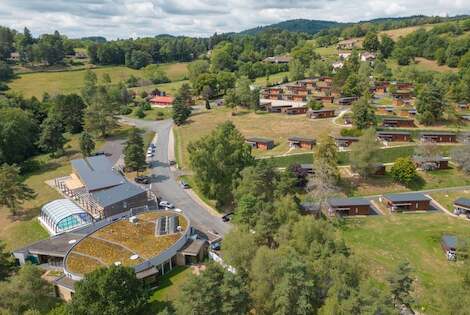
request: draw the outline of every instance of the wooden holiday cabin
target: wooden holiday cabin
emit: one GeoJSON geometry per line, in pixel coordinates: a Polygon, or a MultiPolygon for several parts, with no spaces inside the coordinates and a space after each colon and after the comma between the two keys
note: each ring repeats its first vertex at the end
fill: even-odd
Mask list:
{"type": "Polygon", "coordinates": [[[316,145],[316,140],[312,138],[307,138],[295,136],[288,138],[289,146],[290,147],[300,148],[311,149],[316,145]]]}
{"type": "Polygon", "coordinates": [[[430,198],[422,193],[402,193],[400,194],[386,194],[381,197],[382,202],[393,212],[398,211],[426,211],[430,209],[431,198],[430,198]]]}
{"type": "Polygon", "coordinates": [[[421,142],[425,142],[444,143],[453,143],[457,142],[457,137],[456,133],[450,132],[445,132],[437,131],[435,132],[423,132],[420,134],[420,138],[421,142]]]}
{"type": "Polygon", "coordinates": [[[318,110],[310,110],[307,112],[307,116],[312,119],[316,119],[327,118],[335,117],[335,110],[333,109],[322,109],[318,110]]]}
{"type": "Polygon", "coordinates": [[[343,216],[366,215],[370,215],[371,205],[370,200],[363,198],[332,198],[327,201],[328,213],[330,216],[334,215],[343,216]]]}
{"type": "Polygon", "coordinates": [[[382,141],[391,142],[407,142],[411,141],[411,134],[410,132],[392,131],[381,131],[377,132],[377,138],[382,141]]]}
{"type": "Polygon", "coordinates": [[[269,150],[273,148],[274,146],[274,141],[270,139],[265,138],[253,137],[254,138],[250,138],[246,139],[246,143],[248,143],[253,148],[263,150],[269,150]]]}
{"type": "Polygon", "coordinates": [[[388,117],[383,119],[382,126],[385,127],[393,127],[397,128],[410,127],[415,127],[414,120],[412,119],[400,117],[388,117]]]}

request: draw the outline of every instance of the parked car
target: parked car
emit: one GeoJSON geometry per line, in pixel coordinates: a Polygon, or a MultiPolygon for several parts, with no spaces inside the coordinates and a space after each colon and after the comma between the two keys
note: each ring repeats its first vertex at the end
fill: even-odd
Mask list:
{"type": "Polygon", "coordinates": [[[184,189],[188,189],[190,188],[189,184],[182,180],[180,182],[180,187],[184,189]]]}
{"type": "Polygon", "coordinates": [[[146,156],[148,158],[150,158],[154,156],[155,155],[151,152],[148,152],[146,156]]]}
{"type": "Polygon", "coordinates": [[[228,213],[222,216],[222,220],[223,222],[227,222],[230,221],[233,215],[233,212],[229,212],[231,213],[228,213]]]}
{"type": "Polygon", "coordinates": [[[105,155],[106,155],[105,152],[102,151],[98,151],[94,153],[94,156],[105,155]]]}
{"type": "Polygon", "coordinates": [[[159,206],[165,208],[169,209],[173,209],[174,207],[174,205],[167,201],[163,200],[159,203],[159,206]]]}
{"type": "Polygon", "coordinates": [[[154,149],[156,148],[156,145],[154,143],[150,143],[150,147],[154,149]]]}
{"type": "Polygon", "coordinates": [[[174,160],[170,160],[169,162],[170,166],[176,165],[176,162],[174,160]]]}
{"type": "Polygon", "coordinates": [[[151,180],[152,179],[148,176],[138,176],[135,178],[135,182],[137,183],[144,184],[150,184],[151,180]]]}

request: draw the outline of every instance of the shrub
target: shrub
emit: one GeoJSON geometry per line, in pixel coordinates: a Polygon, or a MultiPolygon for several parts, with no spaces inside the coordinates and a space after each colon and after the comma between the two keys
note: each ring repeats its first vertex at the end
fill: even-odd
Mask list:
{"type": "Polygon", "coordinates": [[[395,162],[391,169],[391,175],[395,181],[405,185],[409,185],[417,177],[416,168],[413,162],[410,157],[405,157],[401,158],[398,158],[395,162]]]}
{"type": "Polygon", "coordinates": [[[119,111],[120,115],[127,115],[131,113],[133,111],[127,106],[121,106],[119,111]]]}
{"type": "Polygon", "coordinates": [[[151,110],[151,105],[148,103],[146,102],[142,104],[142,108],[144,111],[151,110]]]}
{"type": "Polygon", "coordinates": [[[134,115],[138,118],[144,118],[146,116],[144,111],[142,107],[137,107],[134,111],[134,115]]]}
{"type": "Polygon", "coordinates": [[[341,136],[347,136],[356,137],[360,137],[362,134],[362,130],[355,128],[342,128],[340,132],[341,136]]]}

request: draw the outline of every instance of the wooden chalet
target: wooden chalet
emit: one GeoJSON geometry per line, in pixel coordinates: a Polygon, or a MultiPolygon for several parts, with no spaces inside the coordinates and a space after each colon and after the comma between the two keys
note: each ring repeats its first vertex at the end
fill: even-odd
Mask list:
{"type": "Polygon", "coordinates": [[[273,148],[274,146],[274,142],[272,139],[256,137],[251,137],[253,138],[247,138],[246,141],[252,148],[263,150],[269,150],[273,148]]]}
{"type": "Polygon", "coordinates": [[[375,91],[375,93],[380,94],[384,94],[388,91],[387,90],[389,83],[388,81],[378,81],[374,83],[375,91]]]}
{"type": "Polygon", "coordinates": [[[411,134],[410,132],[392,131],[379,131],[378,133],[377,131],[377,136],[381,141],[392,142],[407,142],[411,141],[411,134]]]}
{"type": "Polygon", "coordinates": [[[310,110],[307,112],[307,116],[312,119],[316,119],[327,118],[335,117],[335,110],[333,109],[322,109],[318,110],[310,110]]]}
{"type": "Polygon", "coordinates": [[[381,200],[392,212],[399,211],[426,211],[430,209],[431,198],[430,198],[422,193],[403,193],[401,194],[387,194],[382,196],[381,200]]]}
{"type": "Polygon", "coordinates": [[[429,170],[448,169],[449,167],[449,160],[446,158],[439,156],[429,158],[425,158],[418,156],[413,156],[413,161],[416,167],[421,169],[424,170],[429,170]]]}
{"type": "Polygon", "coordinates": [[[371,204],[369,200],[364,198],[332,198],[327,201],[328,213],[330,216],[335,215],[343,216],[364,215],[369,215],[371,208],[371,204]]]}
{"type": "Polygon", "coordinates": [[[423,132],[420,134],[420,138],[421,142],[425,142],[444,143],[453,143],[457,142],[457,137],[456,133],[450,132],[446,132],[436,131],[434,132],[423,132]]]}
{"type": "Polygon", "coordinates": [[[339,136],[334,138],[336,145],[340,148],[344,148],[349,147],[352,143],[360,141],[358,137],[344,136],[339,136]]]}
{"type": "Polygon", "coordinates": [[[397,82],[395,85],[397,90],[410,90],[414,88],[414,84],[410,82],[397,82]]]}
{"type": "Polygon", "coordinates": [[[302,107],[285,107],[281,109],[281,113],[283,113],[289,115],[293,115],[306,114],[308,110],[309,109],[305,106],[300,106],[302,107]]]}
{"type": "Polygon", "coordinates": [[[294,136],[289,138],[288,137],[289,147],[303,148],[310,149],[312,149],[316,144],[316,140],[312,138],[307,138],[294,136]]]}
{"type": "Polygon", "coordinates": [[[337,49],[346,49],[351,50],[360,46],[360,44],[359,40],[354,38],[355,39],[349,39],[340,41],[337,45],[337,49]]]}
{"type": "Polygon", "coordinates": [[[318,101],[322,102],[322,104],[333,104],[334,100],[334,96],[315,96],[314,99],[318,101]]]}
{"type": "Polygon", "coordinates": [[[403,117],[415,117],[417,114],[417,110],[414,108],[404,108],[400,109],[399,115],[403,117]]]}
{"type": "Polygon", "coordinates": [[[470,199],[468,198],[461,197],[457,199],[456,199],[453,204],[454,208],[454,214],[466,214],[464,215],[470,214],[470,199]]]}
{"type": "Polygon", "coordinates": [[[464,110],[469,110],[470,108],[470,104],[469,102],[461,101],[463,102],[459,102],[457,105],[458,109],[462,110],[466,111],[464,110]]]}
{"type": "Polygon", "coordinates": [[[151,106],[158,107],[168,107],[173,105],[174,99],[173,97],[169,96],[161,96],[157,95],[157,96],[152,97],[149,102],[150,102],[151,106]]]}
{"type": "Polygon", "coordinates": [[[398,91],[394,93],[392,93],[392,104],[395,106],[399,106],[410,103],[412,98],[412,94],[411,91],[398,91]]]}
{"type": "Polygon", "coordinates": [[[401,117],[386,117],[388,118],[384,118],[383,121],[382,126],[385,127],[396,127],[400,128],[405,127],[415,127],[414,121],[415,120],[401,117]]]}
{"type": "Polygon", "coordinates": [[[358,100],[358,97],[354,97],[356,96],[352,97],[342,97],[338,99],[338,104],[341,105],[350,105],[354,102],[358,100]]]}
{"type": "Polygon", "coordinates": [[[395,113],[395,108],[394,106],[386,105],[381,105],[376,107],[377,111],[379,114],[388,115],[394,115],[395,113]]]}

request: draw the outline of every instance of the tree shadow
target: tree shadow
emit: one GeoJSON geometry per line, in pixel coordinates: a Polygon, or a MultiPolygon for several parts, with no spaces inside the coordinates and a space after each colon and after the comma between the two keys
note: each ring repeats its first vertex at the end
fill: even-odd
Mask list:
{"type": "Polygon", "coordinates": [[[421,176],[417,175],[416,175],[412,182],[405,186],[408,188],[412,190],[422,190],[424,187],[426,183],[424,179],[421,176]]]}

